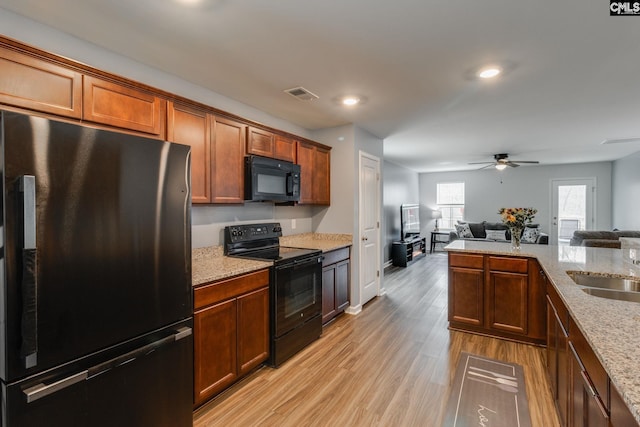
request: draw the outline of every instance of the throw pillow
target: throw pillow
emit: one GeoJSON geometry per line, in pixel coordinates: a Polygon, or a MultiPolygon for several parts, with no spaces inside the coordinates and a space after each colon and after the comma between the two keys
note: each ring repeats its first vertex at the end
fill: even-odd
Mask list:
{"type": "Polygon", "coordinates": [[[521,240],[524,243],[536,243],[540,233],[539,229],[537,228],[526,227],[524,230],[521,240]]]}
{"type": "Polygon", "coordinates": [[[486,238],[491,240],[502,241],[506,241],[506,230],[491,230],[487,229],[486,232],[486,238]]]}
{"type": "Polygon", "coordinates": [[[472,238],[474,237],[470,229],[469,224],[456,224],[455,227],[459,238],[472,238]]]}

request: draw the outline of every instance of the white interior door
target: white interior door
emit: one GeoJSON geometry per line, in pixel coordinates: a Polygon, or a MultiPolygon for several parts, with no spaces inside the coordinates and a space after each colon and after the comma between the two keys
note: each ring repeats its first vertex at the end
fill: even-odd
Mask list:
{"type": "Polygon", "coordinates": [[[380,159],[360,151],[360,169],[359,173],[360,181],[359,218],[360,242],[360,304],[364,305],[368,301],[378,295],[380,288],[380,239],[379,235],[380,223],[380,192],[379,188],[380,172],[380,159]]]}
{"type": "Polygon", "coordinates": [[[595,178],[583,178],[579,179],[556,179],[552,180],[552,202],[551,213],[552,217],[551,226],[551,244],[568,244],[575,230],[589,230],[594,228],[595,224],[594,202],[596,189],[595,178]]]}

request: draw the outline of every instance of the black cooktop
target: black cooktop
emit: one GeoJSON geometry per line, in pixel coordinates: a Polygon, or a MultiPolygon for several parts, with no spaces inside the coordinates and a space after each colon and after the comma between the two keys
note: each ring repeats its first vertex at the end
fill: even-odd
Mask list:
{"type": "Polygon", "coordinates": [[[272,261],[278,263],[301,258],[316,256],[321,254],[321,250],[279,246],[279,239],[282,235],[282,229],[279,223],[263,223],[259,224],[247,224],[228,226],[224,228],[224,247],[225,255],[243,258],[272,261]]]}

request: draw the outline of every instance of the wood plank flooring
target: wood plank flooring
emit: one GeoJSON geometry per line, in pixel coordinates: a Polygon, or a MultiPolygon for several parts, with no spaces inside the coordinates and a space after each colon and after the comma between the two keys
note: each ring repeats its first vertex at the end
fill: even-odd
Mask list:
{"type": "Polygon", "coordinates": [[[238,426],[440,426],[442,417],[459,354],[464,351],[523,365],[532,426],[559,427],[544,367],[544,349],[537,347],[447,330],[447,259],[445,253],[433,253],[405,269],[393,267],[385,271],[384,285],[388,293],[369,302],[358,316],[343,315],[324,328],[322,337],[277,369],[263,367],[204,406],[194,413],[194,427],[238,426]]]}

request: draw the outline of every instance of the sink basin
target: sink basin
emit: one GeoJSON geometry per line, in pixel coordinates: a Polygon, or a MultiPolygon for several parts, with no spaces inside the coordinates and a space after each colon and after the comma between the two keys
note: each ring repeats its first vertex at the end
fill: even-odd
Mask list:
{"type": "Polygon", "coordinates": [[[600,276],[577,273],[571,273],[570,275],[574,281],[579,285],[588,287],[608,289],[632,292],[640,292],[640,280],[637,280],[620,277],[614,277],[600,276]]]}
{"type": "Polygon", "coordinates": [[[606,289],[586,287],[582,287],[582,291],[590,295],[604,298],[627,301],[635,302],[640,303],[640,293],[636,292],[629,292],[606,289]]]}
{"type": "Polygon", "coordinates": [[[568,272],[573,281],[580,286],[582,291],[590,295],[610,299],[628,301],[640,303],[640,279],[620,277],[614,277],[595,275],[579,272],[568,272]]]}

